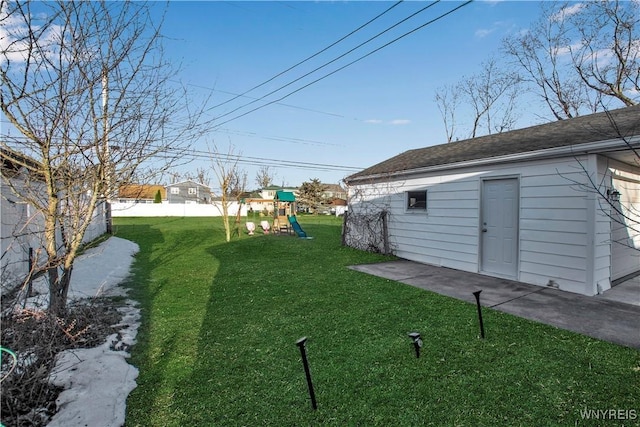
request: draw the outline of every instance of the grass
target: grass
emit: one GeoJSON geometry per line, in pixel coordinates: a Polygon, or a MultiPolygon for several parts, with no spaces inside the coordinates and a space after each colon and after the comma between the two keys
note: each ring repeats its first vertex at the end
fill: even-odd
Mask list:
{"type": "Polygon", "coordinates": [[[195,426],[406,425],[461,426],[602,425],[602,421],[582,420],[580,411],[620,409],[640,414],[640,352],[487,309],[483,313],[488,339],[479,340],[475,305],[347,269],[349,265],[383,261],[385,257],[340,247],[340,219],[305,216],[298,220],[313,240],[271,235],[242,236],[224,244],[221,220],[210,218],[117,218],[116,235],[138,242],[140,249],[129,284],[133,297],[142,304],[143,323],[130,361],[140,369],[138,385],[127,401],[127,426],[195,426]],[[296,340],[307,335],[307,352],[318,403],[318,411],[312,411],[296,340]],[[424,342],[420,359],[416,358],[407,333],[414,330],[422,331],[424,342]]]}

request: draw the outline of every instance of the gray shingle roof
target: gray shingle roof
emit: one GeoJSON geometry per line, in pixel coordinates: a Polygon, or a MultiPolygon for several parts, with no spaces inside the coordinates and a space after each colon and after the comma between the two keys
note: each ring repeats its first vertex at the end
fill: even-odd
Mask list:
{"type": "Polygon", "coordinates": [[[600,113],[539,125],[517,130],[423,148],[410,150],[347,177],[345,181],[372,176],[395,173],[434,166],[451,164],[467,161],[477,160],[567,146],[614,139],[620,136],[627,137],[640,134],[640,105],[600,113]]]}

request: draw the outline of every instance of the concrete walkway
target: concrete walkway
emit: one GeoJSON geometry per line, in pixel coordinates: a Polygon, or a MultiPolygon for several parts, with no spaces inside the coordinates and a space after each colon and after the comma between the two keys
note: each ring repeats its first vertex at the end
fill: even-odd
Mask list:
{"type": "Polygon", "coordinates": [[[538,286],[451,269],[402,260],[382,263],[352,266],[352,269],[414,286],[475,304],[475,298],[472,293],[482,289],[480,304],[504,312],[621,345],[640,349],[640,306],[606,299],[599,296],[589,297],[552,288],[538,286]]]}

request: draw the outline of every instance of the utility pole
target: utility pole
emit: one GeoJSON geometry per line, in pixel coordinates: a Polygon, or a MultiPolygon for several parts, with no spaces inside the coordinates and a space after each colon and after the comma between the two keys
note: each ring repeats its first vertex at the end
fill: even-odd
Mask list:
{"type": "Polygon", "coordinates": [[[103,118],[103,153],[104,157],[102,166],[103,170],[104,190],[105,202],[106,230],[108,234],[112,234],[112,223],[111,208],[112,174],[112,167],[108,137],[109,133],[108,108],[108,74],[106,68],[103,68],[102,75],[102,96],[103,118]]]}

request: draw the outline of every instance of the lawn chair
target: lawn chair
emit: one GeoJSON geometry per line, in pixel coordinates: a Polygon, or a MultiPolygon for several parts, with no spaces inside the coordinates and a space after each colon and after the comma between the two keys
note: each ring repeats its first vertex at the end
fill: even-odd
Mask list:
{"type": "Polygon", "coordinates": [[[256,227],[254,223],[252,222],[247,222],[246,225],[247,230],[249,235],[253,235],[256,227]]]}

